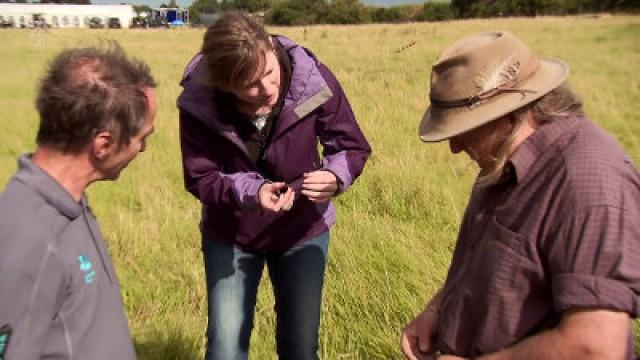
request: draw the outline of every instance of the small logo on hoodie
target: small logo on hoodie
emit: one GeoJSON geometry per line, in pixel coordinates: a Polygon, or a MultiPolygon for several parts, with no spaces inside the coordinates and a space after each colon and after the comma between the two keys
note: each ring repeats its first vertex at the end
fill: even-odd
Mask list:
{"type": "Polygon", "coordinates": [[[12,333],[12,327],[7,324],[0,326],[0,360],[4,360],[12,333]]]}
{"type": "Polygon", "coordinates": [[[91,262],[88,258],[88,257],[84,255],[80,255],[78,258],[80,270],[84,272],[84,280],[86,284],[90,284],[94,281],[96,274],[95,270],[92,269],[93,266],[91,262]]]}

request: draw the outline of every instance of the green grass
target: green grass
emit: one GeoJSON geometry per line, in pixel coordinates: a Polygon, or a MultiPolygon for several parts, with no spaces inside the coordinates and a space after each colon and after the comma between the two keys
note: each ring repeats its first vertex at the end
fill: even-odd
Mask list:
{"type": "MultiPolygon", "coordinates": [[[[350,192],[337,199],[339,221],[333,231],[323,307],[320,354],[323,359],[401,359],[398,342],[401,329],[443,283],[460,221],[477,168],[464,156],[451,156],[447,144],[423,145],[417,138],[417,124],[426,107],[430,66],[443,49],[458,38],[475,31],[502,29],[513,31],[542,56],[562,58],[572,66],[571,84],[582,96],[591,117],[617,137],[636,163],[640,163],[640,77],[638,65],[640,61],[640,16],[611,16],[598,18],[579,17],[464,21],[430,24],[307,27],[305,35],[302,28],[272,28],[272,32],[285,34],[311,48],[337,75],[375,152],[363,175],[350,192]],[[417,44],[397,53],[398,49],[413,41],[417,44]]],[[[178,84],[184,65],[199,48],[204,30],[55,30],[0,30],[0,107],[3,111],[0,126],[0,183],[5,183],[16,168],[16,155],[33,150],[38,117],[33,107],[35,87],[49,59],[63,47],[97,44],[100,39],[117,39],[128,52],[148,62],[158,81],[159,110],[149,148],[125,171],[118,183],[99,183],[88,191],[111,251],[118,272],[136,346],[141,359],[201,359],[206,305],[198,226],[199,204],[183,190],[175,101],[180,91],[178,84]]],[[[253,359],[275,359],[273,301],[267,281],[261,286],[251,352],[253,359]]]]}

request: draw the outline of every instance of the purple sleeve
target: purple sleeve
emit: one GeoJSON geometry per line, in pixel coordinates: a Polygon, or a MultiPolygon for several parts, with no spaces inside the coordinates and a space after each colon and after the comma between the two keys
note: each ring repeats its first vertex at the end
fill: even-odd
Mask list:
{"type": "Polygon", "coordinates": [[[637,223],[640,214],[636,213],[634,218],[629,212],[613,206],[595,206],[586,210],[577,210],[563,221],[557,241],[550,244],[547,250],[548,266],[552,276],[552,290],[555,307],[559,313],[572,308],[600,308],[625,312],[634,317],[638,315],[637,295],[640,291],[640,241],[640,232],[637,223]]]}
{"type": "Polygon", "coordinates": [[[324,112],[319,119],[317,133],[323,148],[323,168],[335,174],[338,179],[339,186],[338,193],[346,191],[361,173],[371,152],[371,148],[357,123],[350,105],[340,85],[335,77],[327,67],[321,64],[319,70],[333,93],[332,98],[323,106],[324,112]]]}
{"type": "Polygon", "coordinates": [[[222,158],[226,153],[216,141],[220,140],[220,136],[206,126],[200,121],[180,108],[180,136],[185,188],[207,206],[220,207],[238,207],[249,210],[258,208],[258,190],[265,181],[263,177],[254,172],[223,173],[221,168],[222,158]]]}

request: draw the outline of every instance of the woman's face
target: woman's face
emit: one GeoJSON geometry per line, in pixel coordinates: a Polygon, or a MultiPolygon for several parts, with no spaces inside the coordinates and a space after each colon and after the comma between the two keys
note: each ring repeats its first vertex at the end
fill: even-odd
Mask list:
{"type": "Polygon", "coordinates": [[[246,86],[242,88],[231,90],[231,93],[242,102],[249,106],[258,108],[267,107],[272,107],[276,104],[280,94],[281,72],[279,63],[276,54],[272,51],[265,52],[265,64],[261,72],[255,75],[255,79],[246,86]]]}

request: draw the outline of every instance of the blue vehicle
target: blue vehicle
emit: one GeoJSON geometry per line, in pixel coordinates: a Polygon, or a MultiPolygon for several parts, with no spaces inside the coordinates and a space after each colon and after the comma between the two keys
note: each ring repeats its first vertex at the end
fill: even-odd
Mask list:
{"type": "Polygon", "coordinates": [[[150,18],[159,20],[163,23],[169,25],[173,27],[178,27],[183,26],[189,23],[189,12],[187,9],[175,8],[154,8],[151,12],[150,18]]]}

